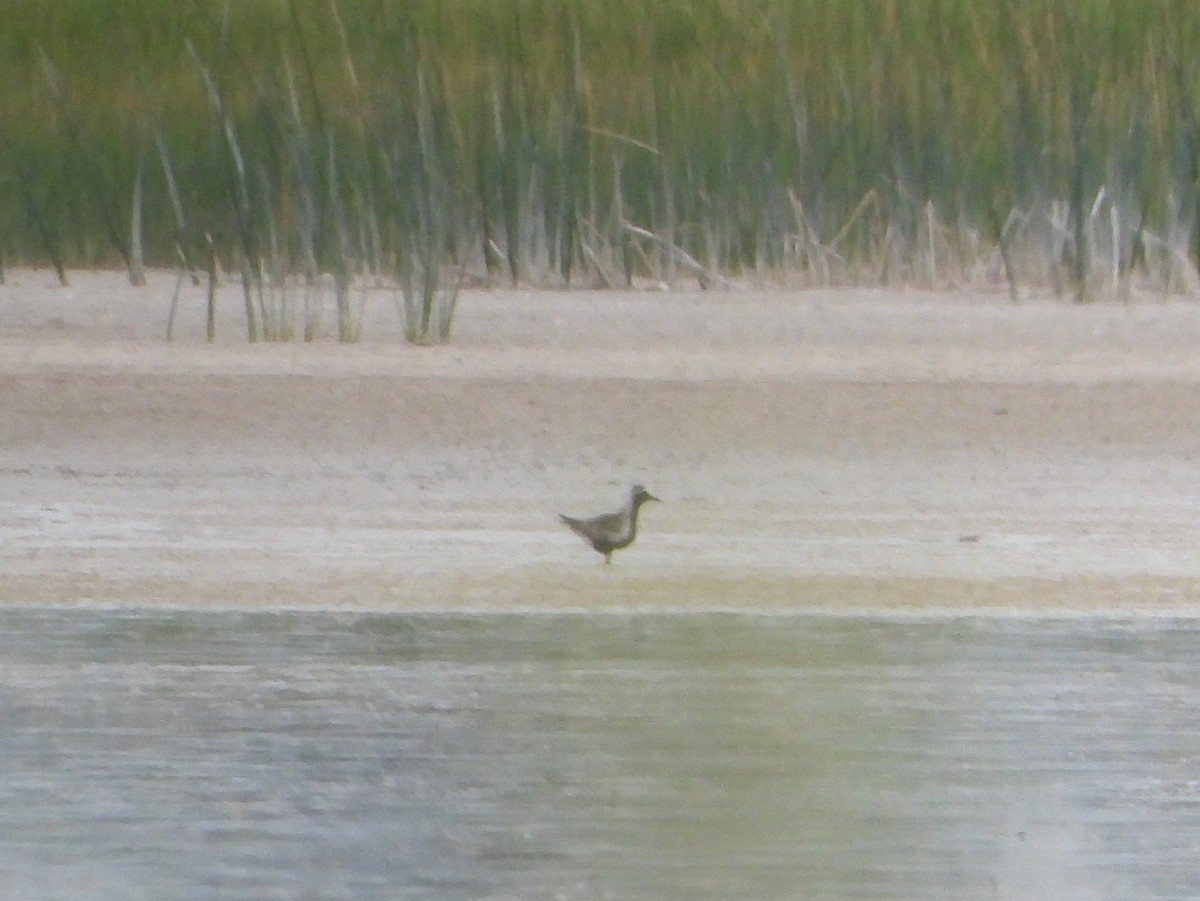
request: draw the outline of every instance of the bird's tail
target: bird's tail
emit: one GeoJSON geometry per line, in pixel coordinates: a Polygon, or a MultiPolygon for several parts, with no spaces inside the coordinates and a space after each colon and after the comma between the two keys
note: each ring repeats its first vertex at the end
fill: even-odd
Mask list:
{"type": "Polygon", "coordinates": [[[567,526],[580,534],[584,534],[582,528],[583,524],[581,520],[563,514],[559,514],[560,521],[567,526]]]}

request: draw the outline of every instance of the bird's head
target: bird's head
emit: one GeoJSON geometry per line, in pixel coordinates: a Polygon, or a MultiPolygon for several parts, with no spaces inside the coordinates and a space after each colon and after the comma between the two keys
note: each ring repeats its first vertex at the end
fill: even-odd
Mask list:
{"type": "Polygon", "coordinates": [[[635,485],[632,490],[632,499],[635,506],[639,506],[648,501],[654,501],[661,502],[661,500],[648,492],[642,485],[635,485]]]}

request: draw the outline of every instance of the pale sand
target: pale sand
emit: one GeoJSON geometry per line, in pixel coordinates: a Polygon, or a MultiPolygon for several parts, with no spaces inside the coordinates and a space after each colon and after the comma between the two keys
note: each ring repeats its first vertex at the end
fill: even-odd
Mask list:
{"type": "Polygon", "coordinates": [[[391,294],[368,294],[363,344],[247,345],[238,288],[220,295],[219,344],[203,344],[203,290],[185,287],[173,345],[163,339],[174,276],[157,273],[148,288],[130,289],[119,274],[74,273],[66,290],[45,272],[14,272],[0,293],[0,604],[419,610],[646,609],[1141,612],[1195,613],[1200,602],[1200,307],[1187,299],[1078,307],[1047,299],[1014,306],[1002,294],[847,291],[698,293],[472,292],[462,297],[452,343],[436,349],[404,345],[391,294]],[[556,521],[557,511],[586,514],[616,507],[636,480],[666,500],[644,510],[642,536],[610,566],[556,521]]]}

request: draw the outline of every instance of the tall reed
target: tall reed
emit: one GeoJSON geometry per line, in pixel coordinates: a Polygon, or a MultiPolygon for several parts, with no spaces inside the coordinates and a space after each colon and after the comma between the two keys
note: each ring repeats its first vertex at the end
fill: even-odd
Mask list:
{"type": "Polygon", "coordinates": [[[1047,287],[1080,301],[1129,292],[1132,280],[1169,292],[1195,285],[1200,243],[1200,7],[1188,2],[1003,0],[990,4],[945,0],[754,0],[750,2],[587,0],[257,0],[249,3],[74,0],[63,4],[11,0],[0,50],[0,181],[0,255],[8,264],[107,265],[217,268],[241,278],[249,339],[312,338],[320,331],[325,285],[332,284],[336,336],[358,338],[355,284],[385,281],[405,293],[412,340],[437,340],[459,285],[473,282],[611,286],[648,281],[806,285],[996,283],[1014,298],[1047,287]]]}

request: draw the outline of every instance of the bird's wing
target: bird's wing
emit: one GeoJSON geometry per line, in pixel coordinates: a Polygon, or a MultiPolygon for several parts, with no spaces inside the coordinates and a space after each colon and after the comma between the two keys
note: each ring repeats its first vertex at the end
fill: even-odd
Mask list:
{"type": "Polygon", "coordinates": [[[621,532],[624,528],[625,518],[622,513],[611,513],[597,516],[585,522],[594,531],[607,535],[621,532]]]}
{"type": "Polygon", "coordinates": [[[608,536],[619,532],[623,529],[624,518],[621,513],[611,513],[585,519],[574,518],[563,514],[559,514],[560,520],[565,524],[580,534],[590,539],[599,536],[608,536]]]}

